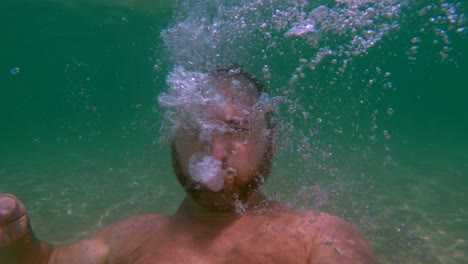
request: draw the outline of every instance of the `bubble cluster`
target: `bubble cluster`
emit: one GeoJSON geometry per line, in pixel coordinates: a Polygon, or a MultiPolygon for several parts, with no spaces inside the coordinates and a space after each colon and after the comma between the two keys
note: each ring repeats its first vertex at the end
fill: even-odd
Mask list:
{"type": "Polygon", "coordinates": [[[209,156],[197,157],[199,156],[195,155],[190,158],[189,163],[189,170],[190,174],[195,181],[200,183],[207,187],[214,192],[220,191],[224,186],[225,178],[229,176],[233,178],[237,174],[236,170],[232,168],[222,169],[222,162],[217,159],[213,157],[209,156]]]}
{"type": "Polygon", "coordinates": [[[235,4],[227,4],[221,1],[200,1],[193,1],[181,2],[174,25],[165,30],[162,35],[173,63],[187,68],[208,67],[237,63],[245,67],[253,64],[251,59],[269,61],[274,60],[274,53],[292,38],[299,39],[297,45],[301,45],[300,40],[303,40],[312,52],[310,58],[302,58],[307,66],[314,67],[319,63],[323,57],[331,54],[349,57],[364,53],[376,44],[390,31],[398,28],[395,18],[399,15],[401,4],[394,0],[383,0],[378,2],[367,0],[360,0],[338,1],[333,4],[316,5],[305,1],[239,1],[235,4]],[[251,54],[264,54],[253,59],[251,54]]]}
{"type": "MultiPolygon", "coordinates": [[[[213,133],[224,133],[233,129],[213,119],[214,116],[226,106],[227,100],[226,95],[222,94],[216,85],[216,81],[210,78],[210,73],[199,71],[189,71],[182,67],[176,67],[169,75],[167,79],[169,90],[158,97],[159,102],[166,110],[164,123],[161,134],[163,142],[170,138],[178,128],[183,127],[189,130],[195,130],[200,132],[198,138],[201,142],[210,140],[213,133]]],[[[271,111],[272,103],[268,94],[262,93],[256,102],[251,106],[244,106],[243,113],[247,116],[253,118],[271,111]]],[[[245,83],[241,84],[235,77],[232,81],[231,89],[237,86],[248,85],[245,83]]],[[[235,72],[227,74],[237,74],[235,72]]]]}
{"type": "MultiPolygon", "coordinates": [[[[327,113],[313,113],[314,108],[301,104],[297,97],[304,96],[296,91],[305,90],[302,80],[309,80],[309,84],[314,82],[307,77],[310,72],[323,71],[330,63],[336,71],[335,75],[328,79],[328,85],[334,86],[343,81],[342,76],[353,67],[351,65],[354,58],[364,55],[387,35],[399,28],[398,20],[403,4],[396,0],[382,0],[377,2],[369,0],[356,0],[316,3],[297,0],[250,1],[244,0],[233,2],[210,0],[179,1],[173,24],[161,33],[165,43],[168,55],[175,68],[168,78],[169,85],[180,85],[191,78],[180,73],[180,67],[188,71],[196,72],[209,70],[220,66],[233,65],[240,65],[251,74],[268,84],[275,84],[270,91],[275,110],[286,116],[278,128],[279,132],[284,134],[281,138],[280,148],[288,148],[290,137],[294,137],[295,130],[290,119],[306,116],[314,119],[326,117],[327,113]],[[288,75],[284,70],[278,75],[277,61],[289,60],[288,65],[297,64],[288,75]],[[182,77],[178,81],[176,75],[182,77]]],[[[373,76],[368,81],[367,86],[375,86],[381,83],[373,76]]],[[[338,126],[332,130],[343,131],[340,125],[335,125],[330,122],[319,126],[338,126]]],[[[318,128],[313,126],[307,134],[317,134],[318,128]]],[[[182,108],[190,107],[186,100],[180,100],[182,108]]],[[[385,87],[389,88],[393,85],[387,80],[385,87]]],[[[187,90],[192,85],[184,83],[187,90]]],[[[203,76],[191,76],[194,80],[203,76]]],[[[317,87],[320,93],[325,88],[317,87]]],[[[367,107],[367,103],[363,103],[362,108],[367,107]]],[[[198,97],[197,93],[191,100],[198,97]]]]}
{"type": "Polygon", "coordinates": [[[195,124],[204,124],[201,119],[207,115],[207,110],[206,105],[211,102],[215,102],[219,97],[214,88],[209,82],[208,74],[202,72],[188,71],[181,67],[177,67],[167,76],[167,81],[170,87],[169,91],[160,95],[158,98],[160,105],[166,108],[165,119],[161,135],[163,141],[169,139],[177,128],[184,123],[195,124]]]}
{"type": "Polygon", "coordinates": [[[430,45],[437,48],[433,50],[439,50],[434,55],[440,62],[444,62],[448,61],[458,65],[458,62],[453,59],[451,55],[453,52],[453,40],[457,38],[466,38],[468,33],[467,29],[468,25],[468,20],[466,14],[461,12],[462,6],[461,2],[440,1],[436,3],[431,3],[416,10],[417,14],[410,19],[417,21],[422,25],[417,31],[415,36],[410,39],[411,46],[408,53],[409,54],[408,59],[413,62],[421,55],[419,51],[423,46],[430,45]]]}

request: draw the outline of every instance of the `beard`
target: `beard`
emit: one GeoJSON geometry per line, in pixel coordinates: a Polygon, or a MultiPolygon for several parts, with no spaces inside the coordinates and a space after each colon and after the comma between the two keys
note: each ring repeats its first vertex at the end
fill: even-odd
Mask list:
{"type": "Polygon", "coordinates": [[[174,140],[171,143],[171,153],[173,169],[178,181],[190,197],[200,205],[215,209],[221,211],[226,211],[235,210],[238,203],[245,204],[249,199],[251,197],[259,193],[270,172],[271,165],[271,161],[273,154],[273,145],[271,140],[269,142],[261,160],[258,166],[252,170],[254,177],[250,177],[249,180],[234,184],[224,184],[224,188],[219,191],[215,192],[204,185],[194,180],[191,176],[186,174],[182,168],[180,158],[177,152],[174,140]]]}

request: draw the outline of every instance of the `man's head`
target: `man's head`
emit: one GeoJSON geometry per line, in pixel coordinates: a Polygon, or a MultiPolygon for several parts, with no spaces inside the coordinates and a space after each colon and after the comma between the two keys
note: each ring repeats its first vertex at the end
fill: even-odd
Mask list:
{"type": "Polygon", "coordinates": [[[274,131],[271,108],[268,96],[261,84],[240,69],[220,69],[196,76],[188,76],[188,71],[178,77],[189,77],[193,82],[175,82],[175,76],[171,76],[168,80],[175,89],[179,88],[178,92],[160,97],[160,102],[166,106],[168,101],[174,103],[175,98],[183,103],[172,116],[174,122],[171,149],[174,170],[179,181],[186,191],[188,195],[198,202],[209,206],[227,209],[232,206],[234,201],[243,201],[253,194],[258,192],[269,173],[270,165],[274,147],[274,131]]]}

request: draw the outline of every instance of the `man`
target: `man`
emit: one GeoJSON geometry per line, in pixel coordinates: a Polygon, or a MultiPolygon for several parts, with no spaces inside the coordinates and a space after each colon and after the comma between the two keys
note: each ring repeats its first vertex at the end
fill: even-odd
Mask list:
{"type": "Polygon", "coordinates": [[[177,67],[167,79],[171,86],[170,93],[160,96],[160,103],[168,109],[169,127],[172,131],[171,148],[174,170],[178,180],[187,193],[186,197],[174,215],[143,214],[128,217],[102,229],[92,236],[71,244],[52,248],[44,242],[35,238],[30,227],[24,206],[15,196],[7,194],[0,195],[0,263],[224,263],[373,263],[368,243],[354,227],[339,218],[322,212],[310,211],[298,211],[262,196],[261,188],[269,173],[271,158],[273,154],[275,133],[268,96],[259,83],[241,70],[217,70],[206,73],[190,72],[177,67]]]}

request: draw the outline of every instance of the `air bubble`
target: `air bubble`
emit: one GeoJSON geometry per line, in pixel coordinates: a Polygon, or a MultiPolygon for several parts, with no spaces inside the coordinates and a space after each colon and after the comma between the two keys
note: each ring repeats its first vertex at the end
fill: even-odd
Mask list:
{"type": "Polygon", "coordinates": [[[386,140],[390,140],[391,138],[390,134],[389,134],[388,130],[384,130],[383,133],[383,135],[386,140]]]}
{"type": "Polygon", "coordinates": [[[411,43],[417,43],[421,42],[421,38],[419,37],[415,37],[411,39],[411,43]]]}
{"type": "Polygon", "coordinates": [[[309,43],[313,46],[316,46],[320,38],[320,35],[317,29],[313,20],[305,20],[301,22],[296,24],[291,28],[283,35],[286,37],[292,37],[292,36],[304,38],[309,43]]]}
{"type": "Polygon", "coordinates": [[[12,67],[9,72],[10,72],[10,74],[14,75],[18,75],[20,73],[21,69],[18,67],[12,67]]]}
{"type": "Polygon", "coordinates": [[[393,116],[394,112],[393,108],[388,108],[387,110],[387,114],[391,116],[393,116]]]}

